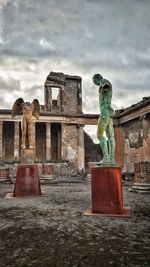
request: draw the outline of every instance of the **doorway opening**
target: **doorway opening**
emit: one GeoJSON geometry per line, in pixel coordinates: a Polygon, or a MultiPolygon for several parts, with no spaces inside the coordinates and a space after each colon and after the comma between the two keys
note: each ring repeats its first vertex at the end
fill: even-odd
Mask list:
{"type": "Polygon", "coordinates": [[[53,161],[57,161],[61,160],[61,124],[57,123],[52,123],[51,126],[51,160],[53,161]]]}

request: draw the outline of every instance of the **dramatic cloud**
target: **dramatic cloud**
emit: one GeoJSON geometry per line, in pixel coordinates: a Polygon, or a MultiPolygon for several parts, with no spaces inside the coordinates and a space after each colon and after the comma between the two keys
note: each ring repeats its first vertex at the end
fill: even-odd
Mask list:
{"type": "Polygon", "coordinates": [[[21,96],[28,101],[31,96],[40,100],[43,105],[43,97],[44,93],[43,89],[45,80],[50,71],[57,71],[75,75],[81,75],[83,83],[83,108],[86,113],[99,113],[98,100],[98,89],[92,82],[92,78],[93,74],[99,72],[112,83],[114,91],[113,96],[113,108],[122,108],[140,101],[145,96],[149,96],[150,68],[150,33],[149,35],[150,21],[149,11],[150,9],[150,1],[130,0],[123,1],[117,0],[110,1],[102,0],[42,0],[25,0],[0,0],[0,90],[1,94],[0,99],[1,108],[11,108],[13,100],[21,96]]]}

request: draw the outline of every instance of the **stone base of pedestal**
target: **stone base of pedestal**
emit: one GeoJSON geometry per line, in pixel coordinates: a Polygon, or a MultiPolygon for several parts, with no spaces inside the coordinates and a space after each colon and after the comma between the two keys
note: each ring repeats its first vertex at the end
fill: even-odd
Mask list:
{"type": "Polygon", "coordinates": [[[131,213],[129,208],[126,208],[122,209],[122,212],[118,214],[110,213],[94,213],[92,212],[92,208],[88,208],[84,213],[85,216],[95,216],[110,217],[120,217],[129,218],[131,217],[131,213]]]}
{"type": "Polygon", "coordinates": [[[34,149],[22,149],[21,152],[21,163],[24,164],[33,164],[34,163],[35,153],[34,149]]]}
{"type": "Polygon", "coordinates": [[[134,192],[141,193],[145,193],[150,194],[150,183],[134,183],[132,187],[129,191],[134,192]]]}
{"type": "Polygon", "coordinates": [[[28,196],[34,196],[41,195],[41,191],[40,184],[39,176],[38,165],[34,164],[20,164],[16,166],[16,179],[14,188],[13,197],[28,196]]]}
{"type": "Polygon", "coordinates": [[[91,167],[91,180],[92,210],[88,209],[84,214],[85,215],[97,215],[112,216],[127,217],[131,217],[130,212],[128,209],[124,209],[123,206],[122,190],[121,173],[121,169],[118,167],[110,167],[112,166],[106,167],[99,166],[95,167],[91,167]]]}
{"type": "Polygon", "coordinates": [[[135,173],[134,177],[134,181],[133,186],[130,190],[130,191],[142,193],[150,193],[150,161],[142,161],[140,162],[136,162],[134,165],[134,173],[135,173]]]}

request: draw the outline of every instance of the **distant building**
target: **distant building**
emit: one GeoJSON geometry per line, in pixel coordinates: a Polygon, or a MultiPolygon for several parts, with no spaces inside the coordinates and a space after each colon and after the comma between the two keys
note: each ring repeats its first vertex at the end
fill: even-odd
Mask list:
{"type": "MultiPolygon", "coordinates": [[[[83,126],[88,125],[97,124],[97,115],[93,115],[83,114],[82,109],[82,79],[78,76],[72,76],[61,73],[51,72],[47,77],[44,87],[44,95],[45,103],[41,107],[40,117],[39,120],[35,120],[35,136],[34,140],[35,152],[35,161],[41,163],[51,162],[55,163],[58,174],[63,174],[76,173],[84,170],[85,167],[84,134],[83,126]]],[[[0,159],[4,162],[10,164],[19,162],[20,158],[21,144],[21,115],[12,119],[11,110],[0,110],[0,159]]],[[[32,101],[34,97],[34,91],[30,99],[32,101]]]]}

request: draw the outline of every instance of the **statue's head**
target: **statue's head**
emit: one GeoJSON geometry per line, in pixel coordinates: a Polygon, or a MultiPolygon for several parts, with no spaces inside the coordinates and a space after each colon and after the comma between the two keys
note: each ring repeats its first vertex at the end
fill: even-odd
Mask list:
{"type": "Polygon", "coordinates": [[[92,77],[94,84],[96,84],[98,87],[100,85],[103,78],[100,74],[94,74],[94,76],[92,77]]]}
{"type": "Polygon", "coordinates": [[[111,83],[107,80],[103,78],[101,82],[101,88],[106,89],[111,89],[112,87],[111,83]]]}
{"type": "Polygon", "coordinates": [[[26,109],[33,109],[33,103],[27,102],[23,102],[22,105],[23,108],[26,109]]]}

